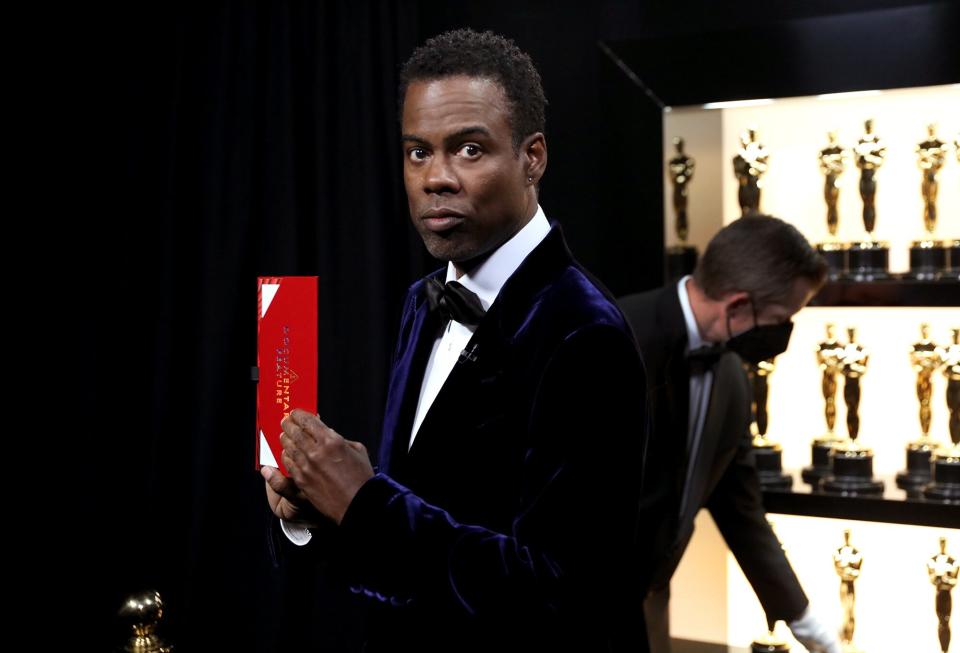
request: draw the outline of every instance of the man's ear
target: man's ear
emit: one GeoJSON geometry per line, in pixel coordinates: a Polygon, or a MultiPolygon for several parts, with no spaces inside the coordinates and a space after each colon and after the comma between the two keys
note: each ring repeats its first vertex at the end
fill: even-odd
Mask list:
{"type": "Polygon", "coordinates": [[[723,300],[727,313],[734,313],[739,311],[750,304],[749,294],[745,291],[736,291],[727,294],[723,300]]]}
{"type": "Polygon", "coordinates": [[[521,145],[520,153],[524,160],[524,168],[525,176],[530,184],[537,185],[542,177],[545,171],[547,163],[547,147],[544,134],[541,132],[537,132],[526,137],[521,145]]]}

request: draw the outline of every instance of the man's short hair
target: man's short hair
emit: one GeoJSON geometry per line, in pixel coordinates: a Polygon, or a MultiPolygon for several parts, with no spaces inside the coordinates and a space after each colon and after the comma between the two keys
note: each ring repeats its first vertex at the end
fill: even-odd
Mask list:
{"type": "Polygon", "coordinates": [[[411,82],[426,81],[461,75],[492,80],[501,86],[507,99],[514,151],[518,152],[523,139],[531,134],[544,131],[546,100],[539,75],[530,57],[516,46],[513,41],[489,31],[480,33],[470,29],[459,29],[445,32],[431,38],[414,51],[401,70],[399,95],[401,119],[406,91],[411,82]]]}
{"type": "Polygon", "coordinates": [[[780,302],[791,293],[796,278],[806,278],[817,288],[824,282],[828,267],[823,259],[794,226],[777,218],[764,215],[753,215],[739,218],[719,231],[709,243],[694,272],[694,280],[710,299],[718,300],[729,292],[747,291],[758,309],[771,303],[780,302]]]}

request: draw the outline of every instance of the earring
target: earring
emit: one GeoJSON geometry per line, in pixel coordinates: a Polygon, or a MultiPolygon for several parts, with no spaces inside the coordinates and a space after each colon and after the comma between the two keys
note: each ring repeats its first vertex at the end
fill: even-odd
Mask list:
{"type": "Polygon", "coordinates": [[[528,182],[532,182],[533,179],[532,176],[528,176],[527,178],[528,182]]]}

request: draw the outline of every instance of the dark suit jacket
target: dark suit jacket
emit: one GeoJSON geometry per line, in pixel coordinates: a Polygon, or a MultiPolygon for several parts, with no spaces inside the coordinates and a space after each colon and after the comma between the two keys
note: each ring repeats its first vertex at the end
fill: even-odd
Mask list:
{"type": "Polygon", "coordinates": [[[688,456],[689,374],[685,353],[689,339],[675,283],[664,288],[622,298],[619,302],[633,329],[642,353],[648,376],[651,429],[648,472],[644,493],[644,504],[669,506],[649,552],[657,561],[652,584],[656,588],[668,584],[693,533],[693,520],[701,507],[708,508],[719,529],[755,591],[769,618],[788,621],[799,617],[809,602],[765,517],[761,491],[753,459],[749,427],[751,419],[749,383],[739,357],[728,351],[715,363],[711,394],[697,455],[692,461],[688,456]],[[687,475],[693,478],[684,515],[679,514],[687,475]]]}
{"type": "Polygon", "coordinates": [[[612,298],[573,260],[556,225],[507,281],[434,401],[408,454],[408,441],[425,366],[440,323],[428,310],[422,280],[411,287],[406,298],[386,406],[379,472],[360,489],[344,517],[338,535],[345,577],[377,606],[369,618],[367,650],[468,651],[647,650],[642,611],[642,573],[631,550],[638,533],[637,514],[645,438],[642,398],[646,390],[643,366],[627,324],[612,298]]]}

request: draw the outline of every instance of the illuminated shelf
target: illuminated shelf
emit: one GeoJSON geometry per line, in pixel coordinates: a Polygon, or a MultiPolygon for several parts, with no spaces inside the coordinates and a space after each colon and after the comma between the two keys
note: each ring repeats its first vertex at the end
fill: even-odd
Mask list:
{"type": "Polygon", "coordinates": [[[916,498],[907,498],[906,492],[897,487],[893,478],[882,478],[885,484],[884,496],[862,496],[852,497],[811,491],[810,486],[800,481],[799,474],[795,474],[793,491],[764,491],[763,496],[764,507],[768,513],[787,514],[842,519],[951,528],[960,528],[960,505],[953,505],[916,498]]]}
{"type": "Polygon", "coordinates": [[[672,653],[749,653],[749,649],[721,644],[674,638],[671,641],[671,649],[672,653]]]}
{"type": "Polygon", "coordinates": [[[826,283],[809,304],[811,306],[900,306],[923,307],[930,306],[947,307],[960,305],[960,280],[922,281],[899,278],[892,278],[887,280],[866,282],[846,281],[833,281],[826,283]]]}

